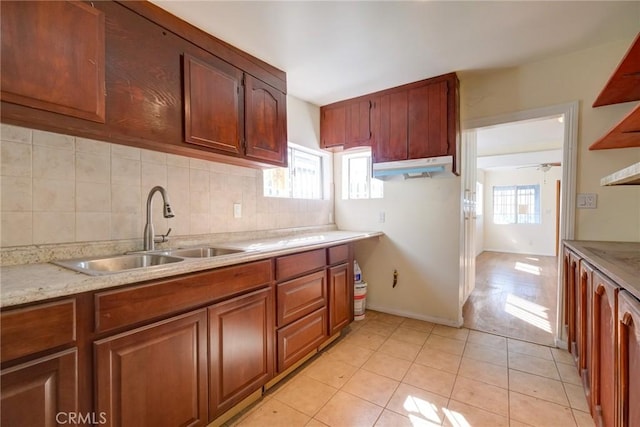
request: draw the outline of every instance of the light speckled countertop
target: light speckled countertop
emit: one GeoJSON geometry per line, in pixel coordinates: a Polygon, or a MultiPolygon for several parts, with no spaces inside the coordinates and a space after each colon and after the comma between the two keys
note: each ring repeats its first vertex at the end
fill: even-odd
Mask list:
{"type": "Polygon", "coordinates": [[[244,252],[210,258],[193,258],[180,262],[97,276],[92,276],[77,272],[49,263],[26,264],[0,267],[0,307],[5,307],[107,288],[215,268],[242,263],[313,249],[375,237],[384,235],[380,232],[332,231],[322,232],[253,240],[229,242],[217,246],[244,250],[244,252]]]}
{"type": "Polygon", "coordinates": [[[574,241],[564,241],[567,246],[608,277],[640,300],[640,242],[618,242],[596,241],[574,241]]]}

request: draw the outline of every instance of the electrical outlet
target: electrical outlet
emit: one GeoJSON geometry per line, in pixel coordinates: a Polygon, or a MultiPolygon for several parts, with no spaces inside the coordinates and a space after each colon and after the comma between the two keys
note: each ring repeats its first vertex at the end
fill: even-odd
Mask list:
{"type": "Polygon", "coordinates": [[[597,208],[597,193],[581,193],[577,195],[577,207],[584,209],[593,209],[597,208]]]}
{"type": "Polygon", "coordinates": [[[235,218],[241,218],[242,216],[242,205],[239,203],[234,203],[233,207],[234,217],[235,218]]]}
{"type": "Polygon", "coordinates": [[[385,223],[386,219],[386,213],[384,211],[380,211],[382,212],[379,212],[379,217],[378,222],[381,223],[385,223]]]}

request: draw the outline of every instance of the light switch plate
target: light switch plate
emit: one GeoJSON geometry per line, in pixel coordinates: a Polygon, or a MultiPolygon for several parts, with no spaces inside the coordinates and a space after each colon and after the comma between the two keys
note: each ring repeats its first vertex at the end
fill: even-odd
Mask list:
{"type": "Polygon", "coordinates": [[[593,209],[597,208],[597,193],[581,193],[577,195],[577,207],[584,209],[593,209]]]}
{"type": "Polygon", "coordinates": [[[235,218],[241,218],[242,214],[242,205],[239,203],[234,203],[233,207],[234,217],[235,218]]]}

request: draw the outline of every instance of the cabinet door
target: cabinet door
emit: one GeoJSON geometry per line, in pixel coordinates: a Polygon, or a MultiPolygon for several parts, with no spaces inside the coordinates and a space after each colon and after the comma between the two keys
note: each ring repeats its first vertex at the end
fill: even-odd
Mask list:
{"type": "Polygon", "coordinates": [[[63,2],[3,1],[1,19],[1,97],[3,101],[98,122],[105,123],[105,18],[103,13],[87,4],[75,1],[63,2]]]}
{"type": "Polygon", "coordinates": [[[283,166],[287,166],[287,141],[286,118],[286,98],[285,94],[265,83],[245,73],[245,126],[246,144],[245,155],[250,158],[283,166]]]}
{"type": "Polygon", "coordinates": [[[338,107],[321,107],[321,147],[326,148],[344,145],[346,138],[346,107],[343,105],[338,107]]]}
{"type": "Polygon", "coordinates": [[[184,71],[184,93],[185,141],[191,143],[215,149],[223,152],[237,154],[241,154],[242,126],[242,106],[240,89],[242,78],[242,71],[212,56],[208,57],[206,61],[184,53],[183,61],[184,71]]]}
{"type": "Polygon", "coordinates": [[[566,247],[564,251],[563,270],[564,306],[564,322],[566,329],[566,333],[569,352],[576,358],[577,353],[576,342],[576,338],[577,300],[576,301],[577,291],[576,280],[578,273],[578,266],[579,258],[571,251],[566,247]]]}
{"type": "Polygon", "coordinates": [[[618,316],[618,365],[619,369],[618,380],[618,393],[620,405],[620,416],[618,424],[625,427],[640,426],[640,305],[640,301],[625,291],[620,293],[618,316]]]}
{"type": "Polygon", "coordinates": [[[97,341],[94,345],[96,380],[95,388],[97,411],[107,414],[105,426],[189,426],[206,425],[207,421],[207,335],[206,310],[200,310],[97,341]]]}
{"type": "Polygon", "coordinates": [[[598,272],[594,271],[593,282],[593,360],[591,384],[593,415],[598,426],[614,426],[616,415],[616,401],[615,368],[617,312],[618,293],[619,289],[617,285],[598,272]]]}
{"type": "Polygon", "coordinates": [[[75,415],[78,411],[77,352],[74,348],[66,351],[25,363],[2,371],[1,376],[1,425],[16,427],[51,426],[66,423],[67,418],[56,418],[56,414],[70,414],[75,415]]]}
{"type": "Polygon", "coordinates": [[[450,143],[448,139],[448,81],[439,81],[409,90],[408,99],[408,158],[412,159],[437,156],[443,156],[449,154],[450,143]]]}
{"type": "Polygon", "coordinates": [[[348,325],[353,319],[353,276],[350,272],[349,264],[345,263],[334,267],[329,268],[329,335],[333,335],[348,325]]]}
{"type": "Polygon", "coordinates": [[[346,108],[346,131],[344,148],[346,149],[354,147],[370,145],[372,134],[371,117],[372,103],[368,100],[361,100],[349,104],[346,108]]]}
{"type": "Polygon", "coordinates": [[[376,133],[374,137],[375,141],[373,152],[375,162],[379,162],[403,160],[408,159],[408,91],[404,90],[398,92],[387,94],[380,97],[376,102],[374,108],[374,113],[375,129],[376,133]]]}
{"type": "Polygon", "coordinates": [[[592,311],[592,297],[593,293],[592,286],[592,282],[593,268],[581,259],[579,269],[578,294],[578,319],[577,323],[579,354],[577,367],[582,379],[583,385],[588,403],[591,398],[590,371],[593,357],[592,342],[593,327],[591,320],[593,316],[592,311]]]}
{"type": "Polygon", "coordinates": [[[273,376],[274,362],[274,315],[273,292],[271,288],[266,288],[215,305],[209,308],[209,332],[210,374],[209,383],[211,419],[216,417],[262,386],[273,376]]]}

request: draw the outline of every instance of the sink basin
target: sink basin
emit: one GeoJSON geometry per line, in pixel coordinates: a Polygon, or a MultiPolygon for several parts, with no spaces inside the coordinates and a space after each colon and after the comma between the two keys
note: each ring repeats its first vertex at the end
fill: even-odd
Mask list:
{"type": "Polygon", "coordinates": [[[109,257],[86,259],[81,259],[52,262],[55,264],[90,275],[97,275],[113,273],[129,270],[148,267],[157,266],[183,261],[183,259],[178,257],[161,254],[129,254],[109,257]]]}
{"type": "Polygon", "coordinates": [[[232,254],[241,252],[245,252],[243,250],[227,248],[213,247],[198,247],[194,248],[184,248],[172,249],[160,252],[165,255],[181,257],[188,258],[204,258],[213,257],[232,254]]]}

